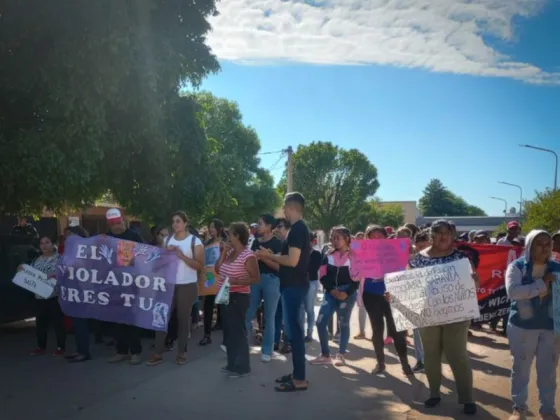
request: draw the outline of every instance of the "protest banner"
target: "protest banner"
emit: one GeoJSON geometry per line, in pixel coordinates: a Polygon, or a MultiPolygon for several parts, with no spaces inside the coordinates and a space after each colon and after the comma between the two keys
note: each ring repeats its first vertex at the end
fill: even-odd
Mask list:
{"type": "Polygon", "coordinates": [[[48,279],[47,275],[27,264],[22,264],[12,281],[12,283],[39,296],[46,299],[52,296],[56,282],[55,279],[48,279]]]}
{"type": "Polygon", "coordinates": [[[352,270],[355,276],[362,278],[382,279],[386,273],[397,272],[406,268],[410,255],[410,239],[380,239],[378,240],[357,240],[351,242],[352,256],[352,270]]]}
{"type": "Polygon", "coordinates": [[[553,303],[554,325],[554,330],[556,335],[560,335],[560,273],[555,273],[556,278],[552,286],[553,303]]]}
{"type": "Polygon", "coordinates": [[[475,285],[472,275],[469,259],[464,258],[454,262],[394,273],[385,274],[385,283],[387,290],[391,295],[391,308],[397,331],[403,331],[409,329],[440,325],[479,318],[479,312],[475,285]]]}
{"type": "Polygon", "coordinates": [[[215,264],[218,260],[220,255],[220,244],[214,244],[206,247],[205,250],[205,274],[204,279],[199,280],[198,287],[200,296],[207,296],[216,295],[218,292],[217,275],[214,268],[215,264]]]}
{"type": "Polygon", "coordinates": [[[60,294],[61,308],[66,315],[79,318],[90,318],[123,324],[133,325],[143,328],[166,332],[176,282],[178,258],[175,253],[148,245],[118,239],[102,235],[89,238],[72,236],[66,240],[65,252],[57,267],[57,278],[61,287],[60,294]]]}

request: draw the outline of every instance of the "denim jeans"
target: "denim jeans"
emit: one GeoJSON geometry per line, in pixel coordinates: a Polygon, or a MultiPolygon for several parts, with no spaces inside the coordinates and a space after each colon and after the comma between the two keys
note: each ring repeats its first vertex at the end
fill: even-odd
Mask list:
{"type": "Polygon", "coordinates": [[[294,380],[306,380],[305,369],[306,362],[305,351],[304,332],[301,323],[301,310],[307,295],[308,287],[296,287],[292,286],[282,288],[283,306],[283,310],[289,331],[289,337],[292,349],[293,373],[294,380]]]}
{"type": "Polygon", "coordinates": [[[306,336],[311,338],[315,324],[315,304],[317,296],[318,290],[318,281],[310,281],[310,285],[304,305],[302,312],[302,326],[305,327],[304,319],[305,321],[305,315],[307,318],[307,327],[306,336]]]}
{"type": "Polygon", "coordinates": [[[262,348],[262,353],[266,355],[272,355],[275,338],[275,317],[280,297],[280,280],[276,275],[269,273],[264,273],[260,275],[260,282],[251,286],[250,305],[246,318],[246,330],[250,333],[252,321],[256,313],[262,299],[264,299],[264,322],[265,326],[264,330],[262,348]]]}
{"type": "Polygon", "coordinates": [[[507,328],[508,337],[513,360],[513,365],[511,371],[511,391],[514,408],[521,410],[527,410],[528,390],[532,361],[536,356],[537,386],[539,391],[540,409],[540,414],[555,414],[556,374],[560,351],[560,337],[555,335],[554,330],[532,330],[520,328],[510,323],[507,328]]]}
{"type": "Polygon", "coordinates": [[[341,301],[332,296],[330,293],[326,293],[320,309],[317,321],[317,328],[321,346],[321,352],[323,356],[329,356],[330,352],[328,344],[329,337],[328,330],[328,324],[334,312],[336,312],[340,330],[340,335],[339,354],[345,354],[350,337],[350,319],[358,294],[354,292],[349,295],[345,301],[341,301]]]}
{"type": "Polygon", "coordinates": [[[424,355],[422,342],[420,334],[419,329],[414,329],[413,332],[415,351],[415,356],[417,360],[417,362],[423,363],[424,359],[424,355]]]}
{"type": "Polygon", "coordinates": [[[90,350],[90,342],[89,321],[88,319],[80,318],[73,318],[72,321],[74,328],[75,339],[77,352],[81,355],[88,357],[91,357],[90,350]]]}

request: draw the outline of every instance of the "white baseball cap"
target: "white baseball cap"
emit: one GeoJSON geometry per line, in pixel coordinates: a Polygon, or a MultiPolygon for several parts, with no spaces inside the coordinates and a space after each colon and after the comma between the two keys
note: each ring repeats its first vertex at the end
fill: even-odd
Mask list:
{"type": "Polygon", "coordinates": [[[112,208],[107,211],[106,215],[106,219],[109,224],[116,224],[122,222],[123,218],[122,211],[116,208],[112,208]]]}

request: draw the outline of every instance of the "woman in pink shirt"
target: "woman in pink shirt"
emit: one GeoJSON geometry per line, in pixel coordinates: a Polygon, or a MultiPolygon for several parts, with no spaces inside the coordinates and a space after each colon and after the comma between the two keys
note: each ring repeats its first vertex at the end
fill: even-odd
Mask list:
{"type": "Polygon", "coordinates": [[[231,378],[238,378],[247,376],[250,372],[249,347],[245,320],[250,302],[250,285],[259,282],[260,275],[256,257],[252,251],[247,248],[249,241],[249,228],[245,223],[238,222],[231,224],[228,233],[228,240],[215,267],[215,271],[219,276],[218,285],[220,289],[228,277],[230,284],[229,303],[224,308],[223,327],[224,343],[227,349],[227,364],[222,370],[231,378]]]}

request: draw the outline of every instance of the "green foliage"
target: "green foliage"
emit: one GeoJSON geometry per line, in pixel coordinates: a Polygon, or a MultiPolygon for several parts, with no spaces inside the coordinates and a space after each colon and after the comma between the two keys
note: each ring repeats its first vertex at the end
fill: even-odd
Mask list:
{"type": "Polygon", "coordinates": [[[44,1],[40,0],[4,1],[0,7],[2,38],[0,45],[0,162],[0,213],[38,214],[43,208],[84,207],[110,189],[120,203],[153,219],[169,208],[196,206],[191,200],[203,194],[203,173],[194,173],[205,166],[204,132],[197,128],[195,106],[187,99],[180,100],[176,92],[184,84],[198,84],[209,73],[219,70],[218,63],[204,42],[210,27],[206,18],[216,12],[214,0],[174,1],[141,0],[130,2],[107,0],[44,1]]]}
{"type": "Polygon", "coordinates": [[[423,216],[429,217],[446,216],[486,216],[486,213],[480,208],[476,206],[468,204],[465,200],[447,189],[438,179],[432,179],[425,188],[422,197],[419,201],[419,208],[423,216]]]}
{"type": "MultiPolygon", "coordinates": [[[[355,149],[344,150],[328,142],[314,142],[308,145],[300,145],[293,156],[294,180],[294,190],[302,193],[306,199],[306,208],[305,217],[313,228],[328,231],[331,227],[342,224],[347,225],[358,219],[363,211],[366,199],[373,196],[379,187],[376,168],[367,158],[364,154],[355,149]]],[[[285,174],[279,185],[279,191],[284,195],[287,185],[285,174]]]]}
{"type": "Polygon", "coordinates": [[[363,209],[355,220],[348,226],[354,234],[355,233],[360,231],[364,232],[368,225],[373,224],[379,225],[383,227],[390,226],[394,228],[398,228],[404,224],[404,212],[401,206],[395,204],[383,205],[379,199],[374,199],[364,203],[363,209]]]}
{"type": "Polygon", "coordinates": [[[279,205],[279,197],[274,185],[273,179],[269,172],[259,167],[260,160],[257,155],[260,149],[260,141],[255,130],[243,124],[242,115],[236,103],[222,98],[218,98],[207,92],[203,92],[186,96],[198,104],[200,123],[208,140],[207,164],[209,169],[203,172],[204,181],[207,186],[207,193],[201,201],[200,220],[208,221],[214,217],[220,217],[226,224],[240,219],[249,222],[256,221],[259,215],[266,212],[273,213],[279,205]]]}
{"type": "Polygon", "coordinates": [[[537,193],[534,200],[525,202],[525,207],[524,211],[526,215],[526,219],[523,225],[523,231],[528,232],[533,229],[543,229],[551,233],[553,233],[560,230],[560,191],[547,190],[546,192],[537,193]]]}

